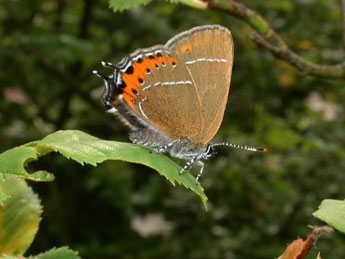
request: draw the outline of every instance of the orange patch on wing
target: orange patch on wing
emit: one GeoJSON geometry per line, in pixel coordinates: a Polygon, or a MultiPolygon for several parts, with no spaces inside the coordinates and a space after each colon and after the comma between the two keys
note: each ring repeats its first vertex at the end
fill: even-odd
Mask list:
{"type": "Polygon", "coordinates": [[[137,78],[139,78],[139,77],[143,79],[144,80],[146,76],[146,71],[145,73],[146,68],[144,62],[140,63],[133,63],[134,73],[131,75],[137,78]]]}
{"type": "Polygon", "coordinates": [[[159,66],[161,65],[158,60],[157,58],[153,59],[148,59],[148,64],[150,65],[150,69],[151,71],[156,69],[156,65],[159,66]]]}
{"type": "Polygon", "coordinates": [[[159,64],[157,65],[162,66],[163,63],[167,64],[167,59],[163,56],[156,58],[157,59],[159,64]]]}
{"type": "Polygon", "coordinates": [[[150,69],[151,71],[156,67],[150,63],[152,63],[152,62],[149,58],[145,58],[142,63],[143,67],[145,67],[145,71],[147,68],[150,69]]]}
{"type": "Polygon", "coordinates": [[[143,80],[145,80],[147,73],[146,69],[148,68],[152,71],[155,66],[156,61],[145,58],[141,63],[135,62],[134,61],[132,65],[133,67],[133,73],[131,74],[122,73],[122,78],[126,84],[126,86],[123,90],[123,97],[125,101],[130,107],[134,112],[139,113],[138,112],[134,104],[133,105],[133,100],[137,99],[138,97],[132,90],[139,92],[139,91],[141,87],[139,80],[139,78],[143,80]]]}
{"type": "Polygon", "coordinates": [[[173,65],[174,62],[176,65],[177,61],[175,58],[169,57],[168,60],[169,64],[172,65],[173,65]]]}
{"type": "Polygon", "coordinates": [[[206,44],[204,43],[209,41],[213,39],[211,37],[207,37],[202,40],[196,40],[189,44],[187,44],[183,46],[178,50],[176,52],[180,55],[181,55],[185,54],[187,50],[192,51],[194,47],[195,48],[199,46],[206,44]]]}
{"type": "Polygon", "coordinates": [[[123,79],[126,84],[126,86],[123,90],[134,99],[137,97],[132,93],[131,89],[138,91],[139,91],[139,87],[140,85],[138,80],[138,76],[135,70],[133,74],[127,74],[123,73],[122,76],[123,79]]]}
{"type": "Polygon", "coordinates": [[[193,47],[189,44],[186,45],[185,45],[180,49],[180,53],[183,54],[188,50],[190,51],[192,48],[193,47]]]}
{"type": "Polygon", "coordinates": [[[124,100],[134,112],[138,113],[138,112],[133,103],[133,99],[134,100],[138,98],[132,91],[132,89],[139,91],[139,87],[138,85],[139,83],[137,79],[133,75],[123,74],[122,77],[125,82],[127,86],[123,89],[123,96],[124,100]]]}

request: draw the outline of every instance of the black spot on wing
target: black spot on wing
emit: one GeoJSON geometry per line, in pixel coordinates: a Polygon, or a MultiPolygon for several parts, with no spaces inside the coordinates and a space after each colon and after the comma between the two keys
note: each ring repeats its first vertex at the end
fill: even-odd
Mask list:
{"type": "Polygon", "coordinates": [[[136,95],[138,95],[138,91],[132,88],[131,91],[136,95]]]}
{"type": "Polygon", "coordinates": [[[124,73],[129,74],[133,74],[134,70],[133,66],[129,66],[124,73]]]}
{"type": "Polygon", "coordinates": [[[123,79],[121,83],[116,85],[118,89],[119,88],[122,89],[126,88],[127,84],[126,86],[125,80],[124,82],[123,79]]]}

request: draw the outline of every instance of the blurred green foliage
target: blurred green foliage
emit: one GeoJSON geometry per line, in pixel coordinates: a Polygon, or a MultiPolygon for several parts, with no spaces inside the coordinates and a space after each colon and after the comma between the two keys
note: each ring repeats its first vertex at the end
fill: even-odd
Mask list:
{"type": "MultiPolygon", "coordinates": [[[[223,124],[214,141],[231,141],[235,143],[267,147],[269,151],[261,154],[222,148],[216,157],[206,163],[205,172],[201,180],[209,199],[207,213],[196,195],[182,187],[174,188],[150,168],[116,161],[108,161],[97,167],[83,166],[57,155],[52,154],[32,164],[30,170],[43,169],[56,172],[57,179],[51,183],[30,183],[42,200],[44,211],[40,229],[28,254],[37,254],[48,249],[68,245],[83,258],[277,258],[292,240],[310,233],[306,225],[323,224],[311,216],[323,199],[344,199],[345,193],[344,108],[345,90],[343,81],[322,80],[301,75],[293,68],[253,44],[248,38],[250,27],[237,19],[218,12],[204,12],[183,6],[157,1],[146,6],[114,14],[106,1],[33,0],[29,1],[8,0],[1,2],[0,15],[0,99],[0,152],[18,145],[40,138],[59,129],[78,129],[104,139],[128,141],[126,128],[118,121],[105,114],[99,100],[102,93],[102,82],[90,72],[94,69],[110,72],[100,66],[100,60],[115,62],[137,48],[163,43],[179,32],[201,24],[218,23],[228,27],[232,32],[235,43],[235,61],[229,101],[223,124]]],[[[310,0],[304,1],[245,0],[241,2],[265,17],[292,49],[313,61],[326,64],[334,64],[343,61],[341,15],[337,1],[310,0]]],[[[317,249],[323,258],[345,258],[345,237],[338,232],[320,239],[310,258],[315,258],[317,249]]]]}

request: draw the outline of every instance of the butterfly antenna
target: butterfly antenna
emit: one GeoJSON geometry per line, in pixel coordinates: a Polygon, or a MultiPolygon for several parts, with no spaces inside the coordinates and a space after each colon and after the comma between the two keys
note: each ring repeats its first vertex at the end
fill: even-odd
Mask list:
{"type": "Polygon", "coordinates": [[[98,71],[97,70],[93,70],[92,73],[101,78],[105,80],[108,80],[109,78],[98,71]]]}
{"type": "Polygon", "coordinates": [[[119,69],[119,67],[118,67],[113,64],[109,62],[107,62],[101,61],[102,66],[105,67],[111,68],[114,69],[119,69]]]}
{"type": "MultiPolygon", "coordinates": [[[[105,67],[111,68],[114,69],[119,69],[119,67],[118,67],[113,64],[109,62],[107,62],[101,61],[102,66],[105,67]]],[[[92,73],[105,80],[107,80],[110,78],[102,74],[98,71],[97,70],[93,70],[92,73]]]]}
{"type": "Polygon", "coordinates": [[[247,145],[243,145],[245,146],[229,143],[224,142],[222,143],[216,143],[211,145],[212,147],[219,146],[226,146],[234,148],[243,149],[245,150],[257,152],[258,151],[266,152],[267,150],[266,148],[262,148],[248,147],[247,145]]]}

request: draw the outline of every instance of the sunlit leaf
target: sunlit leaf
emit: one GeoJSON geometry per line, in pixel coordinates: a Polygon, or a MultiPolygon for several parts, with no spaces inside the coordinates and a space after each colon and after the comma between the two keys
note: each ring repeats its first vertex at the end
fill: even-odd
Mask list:
{"type": "Polygon", "coordinates": [[[194,8],[201,9],[207,9],[207,3],[201,0],[168,0],[172,3],[181,3],[189,6],[194,8]]]}
{"type": "MultiPolygon", "coordinates": [[[[109,0],[109,4],[112,9],[116,12],[117,11],[121,11],[139,6],[140,5],[145,5],[151,2],[153,0],[109,0]]],[[[174,3],[181,3],[190,6],[194,8],[202,9],[206,9],[208,4],[200,0],[169,0],[169,2],[174,3]]]]}
{"type": "Polygon", "coordinates": [[[343,200],[338,200],[327,199],[323,200],[317,211],[313,213],[313,216],[325,222],[329,225],[342,232],[345,233],[345,201],[343,200]]]}

